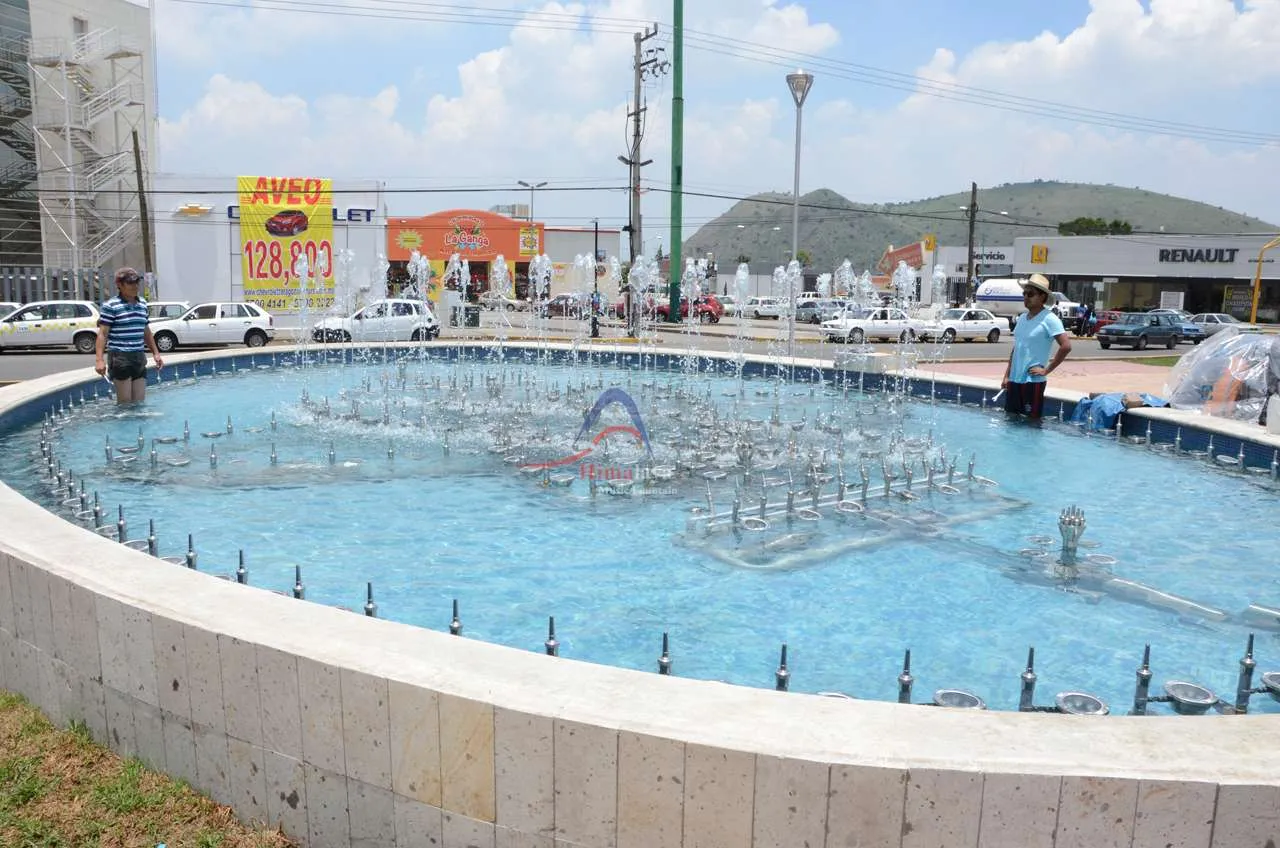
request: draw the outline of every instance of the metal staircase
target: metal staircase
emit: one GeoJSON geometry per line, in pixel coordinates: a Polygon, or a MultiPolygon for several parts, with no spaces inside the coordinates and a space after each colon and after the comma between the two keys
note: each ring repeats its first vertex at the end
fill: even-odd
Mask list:
{"type": "MultiPolygon", "coordinates": [[[[120,132],[121,122],[107,120],[119,116],[126,125],[138,126],[145,117],[145,95],[141,65],[142,50],[115,28],[94,31],[73,39],[32,39],[25,44],[25,61],[32,78],[34,145],[40,158],[40,207],[45,225],[45,262],[65,267],[102,267],[124,249],[136,243],[141,228],[134,197],[136,179],[130,150],[121,149],[128,135],[120,132]]],[[[0,124],[0,139],[4,138],[5,127],[0,124]]]]}

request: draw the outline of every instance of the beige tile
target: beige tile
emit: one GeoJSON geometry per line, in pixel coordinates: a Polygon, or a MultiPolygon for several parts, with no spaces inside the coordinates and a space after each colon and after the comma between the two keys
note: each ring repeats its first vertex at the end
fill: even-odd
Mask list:
{"type": "Polygon", "coordinates": [[[1139,785],[1132,848],[1208,848],[1213,833],[1217,788],[1216,784],[1174,781],[1142,781],[1139,785]]]}
{"type": "Polygon", "coordinates": [[[1280,786],[1249,786],[1224,784],[1219,786],[1213,831],[1212,848],[1239,848],[1243,846],[1257,846],[1280,845],[1280,786]]]}
{"type": "Polygon", "coordinates": [[[908,779],[904,816],[902,848],[935,848],[940,845],[952,848],[970,848],[977,845],[983,786],[983,777],[980,773],[926,769],[910,769],[908,779]]]}
{"type": "Polygon", "coordinates": [[[685,745],[681,742],[623,731],[619,733],[618,758],[617,840],[619,848],[680,848],[682,838],[685,745]]]}
{"type": "Polygon", "coordinates": [[[755,757],[750,754],[690,744],[686,748],[685,765],[684,848],[750,848],[752,837],[752,821],[755,773],[755,757]]]}
{"type": "Polygon", "coordinates": [[[520,833],[545,835],[550,838],[554,833],[554,748],[552,719],[500,708],[494,708],[496,800],[497,825],[520,833]]]}
{"type": "Polygon", "coordinates": [[[1068,776],[1063,778],[1055,848],[1131,848],[1139,781],[1113,778],[1068,776]]]}
{"type": "Polygon", "coordinates": [[[388,681],[383,678],[343,668],[340,672],[340,683],[342,699],[344,745],[346,760],[346,776],[381,789],[391,790],[391,765],[389,731],[388,681]]]}
{"type": "Polygon", "coordinates": [[[439,696],[433,691],[416,686],[392,680],[388,688],[392,778],[393,790],[396,794],[437,808],[441,806],[441,773],[439,696]]]}
{"type": "Polygon", "coordinates": [[[822,848],[825,839],[830,769],[827,764],[793,759],[760,755],[756,757],[753,820],[753,848],[822,848]]]}
{"type": "Polygon", "coordinates": [[[987,774],[984,781],[982,800],[979,848],[1053,848],[1062,780],[1059,776],[987,774]]]}
{"type": "Polygon", "coordinates": [[[906,770],[846,765],[836,765],[831,768],[827,848],[861,848],[865,846],[897,846],[901,840],[907,777],[906,770]]]}
{"type": "Polygon", "coordinates": [[[495,818],[494,725],[493,705],[442,694],[439,698],[440,724],[441,786],[442,808],[446,813],[457,813],[466,818],[492,823],[495,818]]]}
{"type": "Polygon", "coordinates": [[[556,719],[554,727],[554,751],[555,834],[557,839],[580,843],[598,848],[611,848],[616,844],[618,767],[617,760],[618,732],[613,730],[556,719]]]}

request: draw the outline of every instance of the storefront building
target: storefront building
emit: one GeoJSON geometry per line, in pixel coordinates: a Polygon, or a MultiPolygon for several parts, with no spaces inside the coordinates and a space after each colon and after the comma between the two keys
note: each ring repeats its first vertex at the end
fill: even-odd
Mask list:
{"type": "Polygon", "coordinates": [[[444,279],[451,257],[455,255],[468,263],[469,296],[473,298],[490,289],[495,264],[500,258],[507,268],[507,278],[514,282],[515,299],[526,300],[530,297],[529,264],[536,257],[545,253],[552,262],[553,274],[550,290],[552,295],[571,290],[574,286],[568,271],[577,255],[597,254],[598,272],[605,268],[603,262],[618,245],[619,230],[576,227],[554,227],[489,211],[453,209],[414,218],[392,216],[387,222],[386,255],[391,264],[390,277],[392,291],[399,291],[409,283],[408,264],[415,250],[426,258],[432,270],[432,281],[428,288],[428,299],[438,302],[443,285],[453,286],[455,281],[444,279]]]}
{"type": "MultiPolygon", "coordinates": [[[[1226,312],[1246,321],[1250,317],[1254,279],[1261,249],[1275,235],[1171,235],[1139,234],[1123,236],[1036,237],[1015,239],[1013,271],[1018,277],[1041,272],[1071,299],[1103,309],[1137,310],[1169,305],[1192,312],[1226,312]]],[[[1262,256],[1258,321],[1280,321],[1280,247],[1262,256]]]]}

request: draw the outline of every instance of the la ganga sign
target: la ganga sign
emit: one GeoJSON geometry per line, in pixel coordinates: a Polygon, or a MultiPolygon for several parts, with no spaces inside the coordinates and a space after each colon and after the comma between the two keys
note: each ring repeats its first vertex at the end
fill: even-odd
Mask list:
{"type": "MultiPolygon", "coordinates": [[[[343,210],[333,207],[332,212],[332,220],[336,222],[372,223],[376,209],[350,208],[343,210]]],[[[228,220],[238,221],[240,217],[240,207],[236,205],[228,205],[226,211],[228,220]]]]}

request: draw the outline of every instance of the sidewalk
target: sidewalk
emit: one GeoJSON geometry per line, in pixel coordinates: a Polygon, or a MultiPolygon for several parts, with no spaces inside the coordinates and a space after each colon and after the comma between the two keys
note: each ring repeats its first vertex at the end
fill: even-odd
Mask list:
{"type": "MultiPolygon", "coordinates": [[[[1165,397],[1165,385],[1172,367],[1147,365],[1111,359],[1103,360],[1077,360],[1067,359],[1049,378],[1049,388],[1075,391],[1083,394],[1113,392],[1144,392],[1160,397],[1165,397]]],[[[942,363],[921,372],[987,379],[998,385],[1004,373],[1005,361],[974,361],[942,363]]]]}

